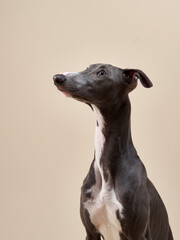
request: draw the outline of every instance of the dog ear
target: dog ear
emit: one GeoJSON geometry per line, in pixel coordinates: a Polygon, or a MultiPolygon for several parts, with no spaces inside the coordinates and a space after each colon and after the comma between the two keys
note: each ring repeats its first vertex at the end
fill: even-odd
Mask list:
{"type": "Polygon", "coordinates": [[[128,86],[131,92],[137,85],[137,80],[139,79],[141,83],[144,87],[149,88],[153,86],[152,82],[151,82],[147,76],[143,71],[136,69],[124,69],[122,73],[123,78],[123,82],[127,85],[128,85],[128,86]]]}

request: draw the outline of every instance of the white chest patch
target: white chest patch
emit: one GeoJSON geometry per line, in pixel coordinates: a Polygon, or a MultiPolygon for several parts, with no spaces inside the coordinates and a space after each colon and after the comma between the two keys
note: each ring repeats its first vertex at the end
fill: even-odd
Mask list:
{"type": "Polygon", "coordinates": [[[91,193],[91,198],[84,203],[84,207],[88,210],[90,217],[92,223],[105,240],[120,240],[120,235],[121,227],[120,222],[117,216],[117,212],[122,218],[122,207],[121,203],[117,200],[116,195],[111,183],[111,177],[108,178],[108,182],[104,180],[103,170],[100,163],[101,156],[104,148],[105,138],[103,132],[104,125],[104,121],[102,116],[97,108],[93,106],[94,111],[96,115],[96,117],[98,124],[96,128],[95,141],[95,160],[94,167],[96,180],[96,184],[91,188],[87,190],[87,193],[91,193]]]}
{"type": "MultiPolygon", "coordinates": [[[[117,210],[119,215],[121,215],[122,210],[122,206],[119,201],[117,201],[115,194],[114,189],[113,189],[109,191],[100,190],[96,197],[93,199],[87,201],[84,205],[85,207],[88,211],[90,215],[90,219],[92,223],[99,232],[104,238],[106,240],[120,240],[120,237],[121,227],[119,219],[117,217],[117,210]]],[[[92,191],[93,193],[93,188],[92,191]]]]}

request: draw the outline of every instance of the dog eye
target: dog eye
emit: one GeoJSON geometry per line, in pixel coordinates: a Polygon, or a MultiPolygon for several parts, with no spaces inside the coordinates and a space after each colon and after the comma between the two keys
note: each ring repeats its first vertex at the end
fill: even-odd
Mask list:
{"type": "Polygon", "coordinates": [[[99,70],[101,71],[97,72],[97,74],[99,77],[107,75],[105,74],[107,73],[103,70],[99,70]]]}

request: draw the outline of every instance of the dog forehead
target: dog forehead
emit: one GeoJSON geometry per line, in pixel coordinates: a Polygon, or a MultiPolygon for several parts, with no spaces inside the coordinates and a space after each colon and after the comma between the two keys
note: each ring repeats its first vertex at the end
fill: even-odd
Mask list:
{"type": "Polygon", "coordinates": [[[113,74],[119,74],[122,70],[121,68],[114,66],[110,64],[98,63],[94,64],[92,64],[85,70],[93,71],[91,72],[96,71],[97,71],[102,69],[107,70],[107,71],[112,73],[113,74]]]}
{"type": "Polygon", "coordinates": [[[114,68],[115,68],[115,67],[109,64],[99,63],[95,63],[97,64],[91,64],[88,68],[88,69],[92,69],[103,68],[111,68],[109,69],[114,68]]]}

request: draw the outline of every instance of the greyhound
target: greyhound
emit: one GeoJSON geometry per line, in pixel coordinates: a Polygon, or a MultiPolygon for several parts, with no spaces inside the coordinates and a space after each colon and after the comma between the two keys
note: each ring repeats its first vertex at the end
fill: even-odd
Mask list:
{"type": "Polygon", "coordinates": [[[138,79],[145,88],[153,87],[152,83],[143,71],[136,69],[123,69],[107,64],[92,64],[85,70],[81,72],[74,72],[54,75],[53,79],[55,84],[60,91],[66,95],[91,106],[96,116],[95,147],[94,159],[87,175],[83,182],[81,190],[81,199],[80,214],[87,233],[86,240],[99,240],[103,238],[105,240],[173,240],[173,238],[165,206],[159,194],[147,176],[146,170],[138,155],[133,143],[131,135],[130,117],[131,109],[129,97],[129,93],[136,88],[138,79]]]}

